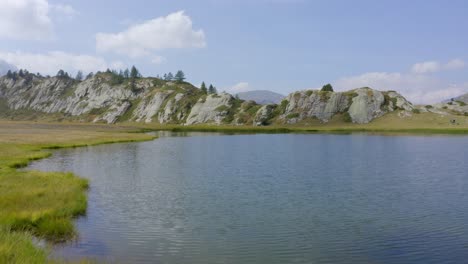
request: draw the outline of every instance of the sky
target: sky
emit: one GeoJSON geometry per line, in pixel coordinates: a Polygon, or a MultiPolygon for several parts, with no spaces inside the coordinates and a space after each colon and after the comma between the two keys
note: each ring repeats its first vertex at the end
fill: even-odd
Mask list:
{"type": "Polygon", "coordinates": [[[169,72],[184,71],[188,81],[199,87],[202,80],[230,93],[265,89],[285,94],[298,90],[316,89],[329,82],[338,91],[367,86],[380,90],[396,90],[415,103],[433,103],[468,92],[468,2],[464,0],[414,0],[410,1],[396,0],[340,0],[317,1],[297,0],[221,0],[173,1],[65,0],[0,0],[0,67],[12,66],[47,75],[55,75],[60,68],[74,74],[80,69],[86,73],[108,69],[123,69],[134,65],[146,76],[157,76],[169,72]]]}

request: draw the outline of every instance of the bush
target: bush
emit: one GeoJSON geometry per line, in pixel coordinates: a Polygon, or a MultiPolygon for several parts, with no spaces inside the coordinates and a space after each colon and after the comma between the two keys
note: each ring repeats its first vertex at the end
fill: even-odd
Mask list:
{"type": "Polygon", "coordinates": [[[416,114],[420,114],[420,110],[418,109],[412,109],[412,112],[416,114]]]}
{"type": "Polygon", "coordinates": [[[466,103],[462,101],[455,101],[461,106],[466,106],[466,103]]]}
{"type": "Polygon", "coordinates": [[[347,112],[346,111],[343,115],[343,121],[348,123],[352,122],[352,119],[349,113],[347,112]]]}
{"type": "Polygon", "coordinates": [[[287,115],[287,118],[289,119],[296,118],[297,118],[301,115],[298,113],[291,113],[287,115]]]}
{"type": "Polygon", "coordinates": [[[426,109],[430,109],[434,107],[431,105],[426,105],[425,107],[426,109]]]}
{"type": "Polygon", "coordinates": [[[321,91],[325,91],[332,92],[334,91],[332,86],[331,84],[327,84],[323,86],[321,90],[321,91]]]}

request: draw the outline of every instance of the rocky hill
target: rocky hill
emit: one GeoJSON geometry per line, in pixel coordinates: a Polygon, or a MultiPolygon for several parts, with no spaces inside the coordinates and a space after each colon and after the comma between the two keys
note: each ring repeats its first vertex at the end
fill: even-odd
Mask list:
{"type": "Polygon", "coordinates": [[[244,101],[226,93],[207,95],[189,83],[165,81],[157,78],[147,78],[125,79],[116,82],[112,73],[100,73],[80,82],[68,77],[44,77],[28,73],[13,78],[5,76],[0,78],[0,117],[12,119],[30,119],[46,117],[58,120],[71,120],[113,123],[127,121],[168,124],[180,124],[189,125],[205,123],[214,124],[249,125],[292,124],[299,123],[314,119],[325,123],[334,118],[341,118],[345,122],[367,123],[389,112],[396,111],[413,112],[414,106],[398,93],[393,91],[382,92],[368,88],[361,88],[345,92],[326,92],[314,90],[301,91],[290,94],[279,104],[260,105],[252,101],[244,101]]]}

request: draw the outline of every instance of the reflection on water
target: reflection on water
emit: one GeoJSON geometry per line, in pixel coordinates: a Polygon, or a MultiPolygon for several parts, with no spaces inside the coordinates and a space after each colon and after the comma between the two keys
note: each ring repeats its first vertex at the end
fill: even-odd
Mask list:
{"type": "Polygon", "coordinates": [[[56,151],[53,157],[33,163],[33,169],[71,171],[90,179],[89,203],[86,217],[79,218],[76,222],[80,237],[77,241],[55,248],[54,255],[74,260],[86,256],[106,261],[129,263],[464,263],[468,257],[468,158],[466,152],[468,137],[398,137],[355,135],[226,135],[199,133],[173,134],[166,132],[153,142],[107,145],[56,151]]]}

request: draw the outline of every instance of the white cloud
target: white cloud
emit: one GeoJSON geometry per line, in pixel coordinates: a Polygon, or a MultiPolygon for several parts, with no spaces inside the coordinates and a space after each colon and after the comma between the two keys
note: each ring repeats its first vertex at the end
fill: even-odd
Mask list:
{"type": "Polygon", "coordinates": [[[448,71],[462,69],[465,65],[464,61],[460,59],[453,59],[445,64],[435,61],[430,61],[418,63],[414,64],[411,68],[411,72],[417,74],[421,74],[437,72],[444,70],[448,71]]]}
{"type": "Polygon", "coordinates": [[[441,69],[441,65],[436,61],[426,61],[428,62],[417,63],[412,66],[411,71],[414,73],[419,74],[435,72],[439,71],[441,69]]]}
{"type": "Polygon", "coordinates": [[[407,74],[382,72],[369,72],[361,75],[343,78],[338,80],[334,83],[335,90],[347,90],[362,87],[370,87],[379,90],[394,90],[400,93],[414,103],[433,103],[442,101],[448,98],[452,98],[464,93],[468,90],[468,83],[462,84],[451,84],[437,78],[425,75],[412,73],[407,74]]]}
{"type": "Polygon", "coordinates": [[[225,88],[224,91],[225,91],[232,94],[236,94],[242,92],[250,91],[249,83],[245,82],[240,82],[230,87],[225,88]]]}
{"type": "Polygon", "coordinates": [[[156,64],[161,64],[165,62],[167,60],[164,57],[156,55],[157,56],[153,56],[152,60],[151,58],[151,63],[156,64]]]}
{"type": "Polygon", "coordinates": [[[71,5],[59,4],[52,5],[46,0],[0,0],[0,38],[27,40],[39,40],[50,39],[53,35],[53,21],[51,15],[63,16],[70,18],[78,14],[78,13],[71,5]]]}
{"type": "Polygon", "coordinates": [[[100,33],[96,34],[96,49],[101,52],[112,52],[133,57],[139,57],[149,55],[152,51],[173,48],[202,48],[206,46],[205,35],[203,30],[194,30],[192,26],[192,22],[190,17],[184,14],[184,11],[179,11],[165,16],[146,21],[142,23],[133,25],[124,31],[117,33],[100,33]]]}
{"type": "Polygon", "coordinates": [[[85,72],[89,72],[102,71],[108,68],[120,69],[124,67],[124,63],[117,61],[109,63],[102,58],[88,55],[80,55],[72,54],[60,51],[54,51],[43,54],[16,52],[0,52],[0,59],[19,68],[26,69],[31,72],[39,72],[43,74],[55,75],[60,68],[71,73],[81,70],[85,72]]]}
{"type": "Polygon", "coordinates": [[[57,14],[60,15],[62,15],[68,18],[72,18],[80,13],[71,6],[66,4],[56,4],[54,5],[50,5],[52,11],[57,14]]]}
{"type": "Polygon", "coordinates": [[[0,37],[12,39],[30,39],[37,40],[50,38],[52,35],[52,22],[49,16],[49,3],[45,0],[0,0],[0,37]]]}
{"type": "Polygon", "coordinates": [[[456,70],[464,68],[465,64],[465,62],[463,60],[459,59],[454,59],[450,61],[443,67],[447,70],[456,70]]]}

